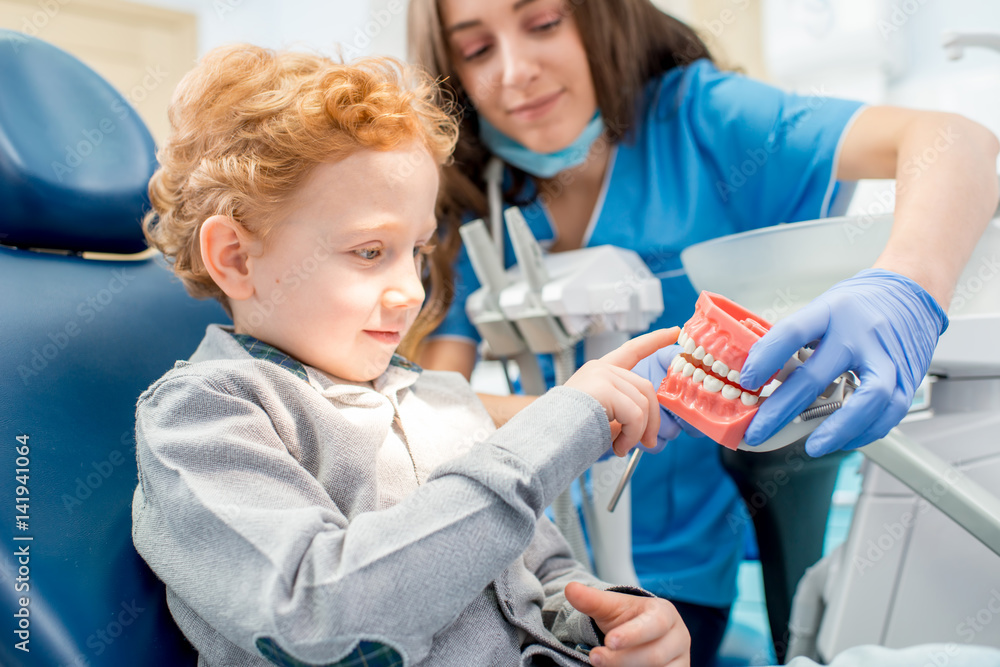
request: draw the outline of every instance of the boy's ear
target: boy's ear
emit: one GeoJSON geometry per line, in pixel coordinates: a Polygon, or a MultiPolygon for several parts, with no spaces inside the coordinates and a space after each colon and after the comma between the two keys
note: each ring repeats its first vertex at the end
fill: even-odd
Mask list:
{"type": "Polygon", "coordinates": [[[200,232],[200,244],[202,260],[212,279],[229,298],[235,300],[243,300],[251,297],[254,293],[250,265],[247,261],[256,243],[241,226],[229,216],[213,215],[202,224],[200,232]]]}

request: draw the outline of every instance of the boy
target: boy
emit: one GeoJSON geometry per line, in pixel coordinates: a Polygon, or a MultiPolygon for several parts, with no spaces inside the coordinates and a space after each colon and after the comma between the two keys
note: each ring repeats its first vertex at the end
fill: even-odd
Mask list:
{"type": "Polygon", "coordinates": [[[151,245],[160,249],[193,295],[217,297],[233,316],[234,327],[212,326],[189,362],[180,362],[140,396],[137,409],[139,480],[133,504],[133,538],[138,551],[165,583],[173,616],[206,665],[327,664],[473,665],[586,664],[588,659],[597,665],[688,665],[688,634],[672,605],[635,589],[609,590],[569,557],[567,546],[541,511],[608,447],[611,419],[623,425],[613,444],[620,455],[637,441],[654,446],[659,410],[651,384],[624,369],[676,339],[676,330],[657,332],[629,343],[528,407],[499,431],[459,374],[424,372],[393,353],[423,304],[422,261],[433,245],[438,169],[453,148],[456,126],[434,103],[426,83],[404,83],[405,72],[392,62],[372,60],[348,67],[317,56],[234,46],[212,51],[180,84],[169,112],[173,129],[149,188],[153,209],[144,223],[151,245]]]}

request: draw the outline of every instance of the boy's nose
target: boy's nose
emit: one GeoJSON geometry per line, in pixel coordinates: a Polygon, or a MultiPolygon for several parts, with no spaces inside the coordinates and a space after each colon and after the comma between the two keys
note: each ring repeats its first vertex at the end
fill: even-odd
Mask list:
{"type": "Polygon", "coordinates": [[[425,292],[415,262],[400,261],[401,266],[394,272],[392,281],[384,293],[383,301],[386,308],[408,308],[419,307],[423,303],[425,292]]]}

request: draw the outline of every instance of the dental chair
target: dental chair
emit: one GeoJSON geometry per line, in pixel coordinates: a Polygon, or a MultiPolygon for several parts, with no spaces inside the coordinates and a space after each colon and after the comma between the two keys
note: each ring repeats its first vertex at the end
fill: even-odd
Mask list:
{"type": "Polygon", "coordinates": [[[96,73],[70,55],[39,40],[0,29],[0,327],[4,374],[0,387],[0,496],[7,500],[0,553],[0,599],[5,631],[0,647],[0,664],[10,667],[49,665],[108,665],[179,666],[196,664],[198,657],[171,620],[165,601],[165,589],[133,549],[131,538],[131,500],[137,480],[134,437],[134,410],[137,397],[150,383],[194,350],[208,323],[229,321],[219,305],[190,298],[156,255],[147,251],[139,222],[146,205],[146,185],[155,167],[154,143],[145,125],[123,97],[96,73]]]}

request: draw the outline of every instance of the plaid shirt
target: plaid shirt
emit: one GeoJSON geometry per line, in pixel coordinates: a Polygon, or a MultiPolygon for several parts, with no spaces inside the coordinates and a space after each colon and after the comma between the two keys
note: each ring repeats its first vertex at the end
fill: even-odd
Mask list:
{"type": "MultiPolygon", "coordinates": [[[[403,661],[399,653],[391,647],[375,642],[361,641],[356,649],[343,659],[323,667],[402,667],[403,661]]],[[[285,652],[271,638],[259,638],[256,643],[257,647],[261,654],[273,663],[282,667],[319,667],[313,664],[300,661],[285,652]]]]}

